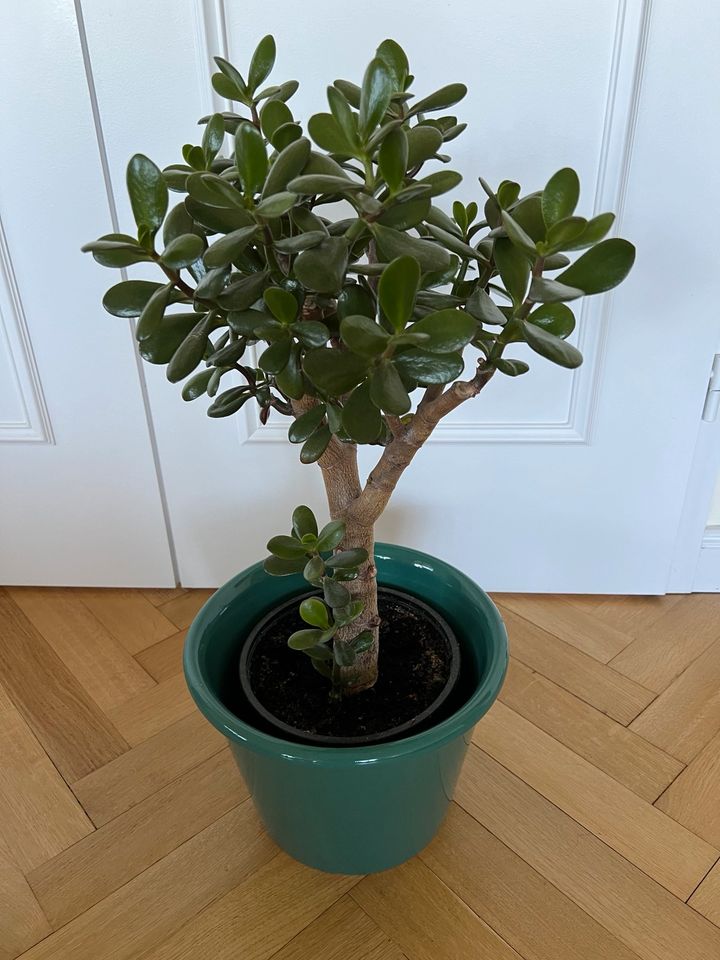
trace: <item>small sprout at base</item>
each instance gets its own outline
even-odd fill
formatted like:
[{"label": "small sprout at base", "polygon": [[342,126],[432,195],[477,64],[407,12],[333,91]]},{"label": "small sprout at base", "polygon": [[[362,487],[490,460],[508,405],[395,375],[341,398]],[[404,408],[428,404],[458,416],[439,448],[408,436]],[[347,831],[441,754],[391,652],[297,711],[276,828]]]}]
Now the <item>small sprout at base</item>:
[{"label": "small sprout at base", "polygon": [[320,599],[314,598],[307,598],[301,602],[299,610],[300,615],[305,622],[324,631],[329,629],[330,626],[328,609]]}]

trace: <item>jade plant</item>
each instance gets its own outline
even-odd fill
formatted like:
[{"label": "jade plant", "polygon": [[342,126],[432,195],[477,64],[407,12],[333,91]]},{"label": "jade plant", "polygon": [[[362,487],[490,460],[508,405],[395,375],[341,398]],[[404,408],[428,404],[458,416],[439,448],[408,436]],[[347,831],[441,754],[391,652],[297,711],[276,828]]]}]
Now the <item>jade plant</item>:
[{"label": "jade plant", "polygon": [[[185,401],[210,397],[209,417],[232,416],[248,402],[258,404],[260,421],[287,416],[289,442],[298,445],[301,462],[320,465],[332,521],[321,530],[307,506],[295,509],[291,533],[270,539],[266,571],[274,575],[300,573],[321,593],[304,601],[299,610],[308,627],[289,638],[332,683],[334,695],[356,693],[372,686],[377,676],[379,624],[373,530],[404,471],[444,417],[481,392],[495,374],[516,378],[529,370],[527,360],[512,356],[514,344],[526,344],[535,355],[566,368],[577,368],[583,357],[568,340],[576,325],[570,302],[609,290],[624,279],[634,262],[634,247],[623,238],[605,239],[615,220],[611,212],[587,219],[576,214],[579,179],[570,167],[558,170],[541,190],[526,193],[511,179],[492,187],[480,177],[477,200],[443,202],[463,178],[448,165],[446,147],[467,125],[448,111],[467,93],[463,83],[452,83],[416,99],[406,54],[394,40],[382,41],[359,84],[339,79],[327,88],[328,110],[309,117],[306,133],[288,103],[298,87],[296,80],[265,86],[275,61],[275,40],[268,35],[259,42],[245,75],[219,56],[212,87],[238,108],[202,118],[202,142],[182,147],[183,162],[160,169],[142,153],[131,157],[126,181],[138,234],[108,234],[84,247],[101,265],[118,268],[153,262],[164,276],[162,282],[126,278],[108,290],[102,304],[114,316],[136,318],[135,332],[142,358],[165,366],[169,382],[180,383]],[[379,455],[365,482],[360,482],[357,445],[377,446]]]}]

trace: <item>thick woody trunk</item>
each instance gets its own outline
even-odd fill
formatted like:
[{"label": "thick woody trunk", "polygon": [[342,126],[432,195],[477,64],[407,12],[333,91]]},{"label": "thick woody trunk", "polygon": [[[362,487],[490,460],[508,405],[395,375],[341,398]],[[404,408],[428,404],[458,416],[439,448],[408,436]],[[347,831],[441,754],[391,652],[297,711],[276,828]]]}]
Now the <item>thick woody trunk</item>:
[{"label": "thick woody trunk", "polygon": [[[363,488],[359,480],[356,445],[352,443],[343,443],[334,436],[319,462],[323,476],[331,518],[344,521],[347,533],[339,549],[365,548],[369,559],[360,570],[358,579],[345,583],[354,600],[362,600],[364,607],[361,617],[339,634],[340,638],[350,640],[363,630],[370,630],[375,638],[372,647],[359,656],[352,667],[342,668],[345,693],[357,693],[372,687],[377,678],[379,645],[378,638],[380,621],[378,613],[376,570],[374,562],[374,524],[385,508],[400,477],[441,419],[462,403],[478,394],[492,377],[494,368],[481,361],[474,377],[467,381],[457,381],[444,392],[442,387],[429,387],[408,425],[394,425],[392,441],[386,447]],[[294,414],[298,416],[313,405],[313,401],[308,398],[293,402]]]},{"label": "thick woody trunk", "polygon": [[373,686],[377,678],[379,646],[378,638],[380,621],[378,611],[376,569],[374,562],[374,524],[349,516],[349,509],[359,496],[361,489],[357,471],[356,448],[349,444],[338,444],[338,449],[328,451],[320,461],[331,518],[345,521],[347,534],[338,549],[364,548],[370,559],[361,567],[357,579],[344,583],[353,599],[362,601],[364,608],[360,617],[350,625],[341,629],[338,633],[339,639],[350,640],[366,629],[372,631],[374,638],[373,646],[358,656],[353,666],[340,668],[343,687],[346,694],[358,693]]},{"label": "thick woody trunk", "polygon": [[[358,656],[353,667],[340,668],[345,694],[358,693],[373,686],[378,675],[379,633],[376,570],[374,562],[374,516],[353,514],[352,509],[362,494],[357,462],[357,449],[354,443],[342,443],[334,436],[318,463],[321,469],[331,519],[346,522],[346,534],[338,549],[362,548],[366,550],[369,560],[362,567],[356,580],[344,582],[354,600],[362,600],[364,607],[361,617],[338,632],[339,639],[350,640],[365,630],[371,630],[374,640],[372,647]],[[297,417],[312,406],[312,400],[293,401],[293,410]]]},{"label": "thick woody trunk", "polygon": [[344,691],[348,694],[357,693],[374,685],[378,674],[379,634],[380,619],[378,612],[376,569],[374,561],[374,526],[363,526],[348,522],[346,536],[340,548],[363,548],[367,551],[369,559],[360,570],[357,579],[344,584],[349,590],[353,599],[362,601],[364,608],[360,617],[350,625],[339,630],[338,637],[345,640],[350,640],[365,630],[371,630],[374,638],[373,646],[358,656],[353,667],[340,668]]}]

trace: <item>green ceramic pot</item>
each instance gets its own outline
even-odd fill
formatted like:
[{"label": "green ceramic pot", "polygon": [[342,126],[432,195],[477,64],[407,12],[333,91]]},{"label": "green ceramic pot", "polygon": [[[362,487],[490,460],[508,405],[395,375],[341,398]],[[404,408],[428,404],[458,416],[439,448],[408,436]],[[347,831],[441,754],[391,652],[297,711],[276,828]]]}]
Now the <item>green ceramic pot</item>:
[{"label": "green ceramic pot", "polygon": [[296,743],[263,733],[242,718],[247,706],[238,700],[238,660],[243,643],[253,626],[268,610],[307,588],[301,575],[277,578],[266,575],[260,563],[248,568],[213,594],[198,614],[187,633],[184,657],[185,676],[194,700],[207,719],[226,736],[259,813],[273,839],[294,858],[320,870],[348,874],[364,874],[393,867],[419,852],[436,833],[451,799],[473,726],[493,703],[501,687],[507,666],[507,637],[501,617],[486,593],[459,570],[423,552],[378,542],[375,552],[379,583],[415,595],[436,609],[455,632],[462,652],[457,710],[432,728],[404,739],[365,747],[324,747]]}]

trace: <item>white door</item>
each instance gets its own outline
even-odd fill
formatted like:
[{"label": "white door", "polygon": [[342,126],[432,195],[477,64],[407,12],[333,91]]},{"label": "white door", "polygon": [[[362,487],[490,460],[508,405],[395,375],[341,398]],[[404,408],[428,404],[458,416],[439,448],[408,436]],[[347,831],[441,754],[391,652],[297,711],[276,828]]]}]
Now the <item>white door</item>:
[{"label": "white door", "polygon": [[[377,536],[422,548],[455,563],[492,590],[662,593],[666,590],[705,392],[709,359],[717,350],[715,219],[719,192],[707,101],[718,84],[718,6],[653,0],[603,0],[579,5],[575,0],[515,0],[502,4],[364,1],[360,7],[314,0],[268,4],[259,0],[223,4],[221,0],[131,0],[122,4],[85,3],[84,17],[112,188],[124,225],[131,222],[123,189],[128,156],[139,149],[162,165],[178,161],[180,145],[200,139],[193,120],[221,106],[209,89],[210,54],[221,53],[245,68],[256,39],[270,30],[278,36],[277,78],[302,80],[292,108],[302,119],[324,108],[325,86],[337,77],[356,79],[384,36],[396,37],[409,52],[417,92],[428,92],[453,79],[467,82],[470,93],[456,110],[470,128],[451,144],[455,167],[466,176],[456,196],[481,201],[478,174],[493,183],[508,176],[535,190],[561,165],[578,169],[584,189],[579,212],[618,211],[617,231],[637,244],[638,258],[632,276],[613,294],[588,299],[580,320],[578,342],[587,360],[571,373],[532,357],[530,375],[513,381],[497,376],[482,395],[441,426],[401,481]],[[292,506],[304,501],[323,512],[319,470],[299,465],[296,449],[287,445],[283,420],[260,427],[249,405],[234,419],[209,421],[200,401],[184,405],[160,368],[148,371],[149,389],[181,578],[185,585],[214,585],[263,555],[266,538],[285,529]],[[104,214],[96,217],[96,233],[104,232]]]},{"label": "white door", "polygon": [[168,585],[175,582],[147,418],[129,326],[107,316],[99,305],[105,279],[79,248],[108,217],[108,204],[81,44],[72,4],[29,0],[6,12],[0,36],[0,126],[3,131],[0,195],[0,584]]}]

